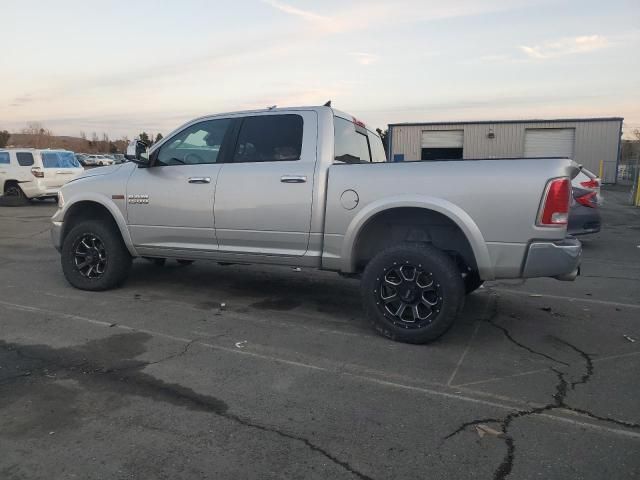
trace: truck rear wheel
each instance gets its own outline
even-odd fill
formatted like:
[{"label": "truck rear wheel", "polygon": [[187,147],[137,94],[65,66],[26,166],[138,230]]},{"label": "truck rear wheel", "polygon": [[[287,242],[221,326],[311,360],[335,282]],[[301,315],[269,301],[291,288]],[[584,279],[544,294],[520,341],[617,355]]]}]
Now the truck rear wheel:
[{"label": "truck rear wheel", "polygon": [[126,280],[131,267],[132,259],[119,233],[115,227],[104,221],[88,220],[76,225],[65,237],[61,251],[61,260],[63,272],[68,282],[77,289],[95,291],[111,289],[120,285]]},{"label": "truck rear wheel", "polygon": [[463,306],[465,289],[461,275],[453,260],[443,252],[431,245],[402,245],[385,249],[376,255],[367,265],[363,274],[361,286],[364,309],[375,329],[382,335],[396,341],[418,344],[426,343],[437,339],[450,328]]}]

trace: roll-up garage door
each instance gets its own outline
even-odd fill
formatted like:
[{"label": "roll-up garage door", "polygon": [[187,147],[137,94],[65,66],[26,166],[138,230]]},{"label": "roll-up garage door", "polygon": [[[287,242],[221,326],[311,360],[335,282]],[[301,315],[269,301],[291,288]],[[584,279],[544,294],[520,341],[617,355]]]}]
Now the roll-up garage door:
[{"label": "roll-up garage door", "polygon": [[533,158],[534,157],[564,157],[573,158],[574,150],[574,145],[575,129],[569,128],[565,129],[555,128],[550,128],[546,129],[527,129],[525,132],[525,157]]},{"label": "roll-up garage door", "polygon": [[421,160],[454,160],[463,158],[463,130],[442,130],[440,131],[435,130],[431,131],[423,131],[421,141]]},{"label": "roll-up garage door", "polygon": [[422,148],[463,148],[463,130],[446,130],[441,131],[422,131]]}]

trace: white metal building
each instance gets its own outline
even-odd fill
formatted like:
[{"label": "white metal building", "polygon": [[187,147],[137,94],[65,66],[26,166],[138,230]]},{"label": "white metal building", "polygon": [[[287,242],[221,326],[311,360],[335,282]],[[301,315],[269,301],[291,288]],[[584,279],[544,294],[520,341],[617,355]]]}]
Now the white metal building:
[{"label": "white metal building", "polygon": [[607,118],[495,121],[389,124],[389,156],[391,161],[446,160],[491,158],[550,157],[569,157],[595,173],[599,173],[601,160],[603,164],[603,182],[615,183],[620,151],[623,118]]}]

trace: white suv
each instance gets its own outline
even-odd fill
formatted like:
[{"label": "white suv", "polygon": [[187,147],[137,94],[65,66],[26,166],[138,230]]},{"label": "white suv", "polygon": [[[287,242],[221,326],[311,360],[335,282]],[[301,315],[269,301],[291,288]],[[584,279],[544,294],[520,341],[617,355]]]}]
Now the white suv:
[{"label": "white suv", "polygon": [[60,188],[66,183],[82,174],[84,170],[75,157],[73,152],[62,150],[43,150],[24,148],[0,149],[0,191],[13,205],[26,204],[30,198],[48,198],[57,197]]}]

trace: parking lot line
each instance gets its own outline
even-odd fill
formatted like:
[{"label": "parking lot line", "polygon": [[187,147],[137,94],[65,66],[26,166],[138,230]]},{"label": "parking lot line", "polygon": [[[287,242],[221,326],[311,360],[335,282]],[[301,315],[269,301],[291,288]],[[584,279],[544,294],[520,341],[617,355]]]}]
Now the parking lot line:
[{"label": "parking lot line", "polygon": [[[451,386],[460,368],[463,363],[466,356],[472,345],[472,343],[479,329],[480,325],[481,324],[477,323],[467,343],[467,344],[447,382],[447,386]],[[490,297],[487,301],[487,305],[490,303]],[[485,315],[486,313],[486,306],[485,308]],[[484,318],[484,315],[480,318]]]},{"label": "parking lot line", "polygon": [[507,289],[493,286],[492,290],[499,292],[523,296],[530,296],[534,295],[535,297],[562,300],[566,300],[572,302],[580,302],[613,306],[636,309],[640,309],[640,304],[631,304],[612,301],[600,300],[595,299],[574,297],[545,294],[535,292]]},{"label": "parking lot line", "polygon": [[[158,331],[133,327],[121,324],[112,324],[82,316],[67,314],[53,310],[29,306],[0,300],[0,306],[10,309],[53,316],[63,319],[79,321],[106,328],[114,328],[145,333],[153,336],[190,344],[198,345],[208,349],[262,359],[296,367],[320,371],[330,374],[357,379],[365,382],[398,389],[486,406],[514,412],[519,410],[517,406],[482,399],[447,391],[400,383],[353,372],[347,372],[310,363],[294,361],[271,355],[262,354],[244,349],[226,347],[177,336]],[[633,438],[640,439],[640,433],[622,429],[608,427],[592,423],[585,422],[547,413],[535,414],[539,417],[576,426]],[[450,388],[443,384],[443,388]]]}]

